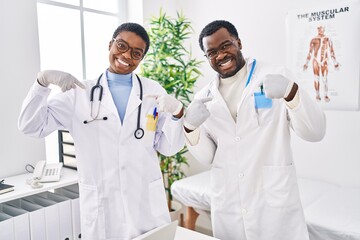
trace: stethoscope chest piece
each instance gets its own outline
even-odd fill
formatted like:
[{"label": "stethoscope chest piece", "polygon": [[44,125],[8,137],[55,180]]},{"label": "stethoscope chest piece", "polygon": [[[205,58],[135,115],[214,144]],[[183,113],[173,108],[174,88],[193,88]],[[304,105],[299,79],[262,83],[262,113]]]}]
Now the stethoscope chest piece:
[{"label": "stethoscope chest piece", "polygon": [[134,133],[135,138],[137,139],[141,139],[144,135],[144,130],[142,128],[138,128]]}]

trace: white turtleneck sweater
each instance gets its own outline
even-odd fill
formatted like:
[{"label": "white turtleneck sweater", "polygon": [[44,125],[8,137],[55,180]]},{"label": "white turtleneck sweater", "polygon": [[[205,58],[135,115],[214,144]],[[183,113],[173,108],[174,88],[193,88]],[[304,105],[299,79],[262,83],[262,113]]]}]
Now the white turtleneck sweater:
[{"label": "white turtleneck sweater", "polygon": [[218,89],[224,99],[233,119],[236,123],[237,111],[238,105],[242,96],[243,92],[245,88],[247,72],[247,67],[246,63],[236,74],[230,77],[226,78],[220,78],[219,85]]}]

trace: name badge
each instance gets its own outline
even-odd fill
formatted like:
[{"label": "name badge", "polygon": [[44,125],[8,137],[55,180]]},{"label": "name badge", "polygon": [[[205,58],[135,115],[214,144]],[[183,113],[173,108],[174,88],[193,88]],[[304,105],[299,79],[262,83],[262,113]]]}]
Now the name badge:
[{"label": "name badge", "polygon": [[272,99],[265,97],[265,94],[261,92],[256,92],[254,93],[255,101],[255,107],[256,109],[267,108],[271,108],[272,106]]}]

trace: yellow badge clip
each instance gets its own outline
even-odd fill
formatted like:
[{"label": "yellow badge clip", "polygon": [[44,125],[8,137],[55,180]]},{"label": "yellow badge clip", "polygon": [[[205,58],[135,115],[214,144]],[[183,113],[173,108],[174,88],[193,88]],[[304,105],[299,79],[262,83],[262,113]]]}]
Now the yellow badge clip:
[{"label": "yellow badge clip", "polygon": [[147,119],[146,130],[151,131],[156,131],[156,126],[158,119],[158,114],[157,109],[155,106],[153,113],[154,114],[147,114]]}]

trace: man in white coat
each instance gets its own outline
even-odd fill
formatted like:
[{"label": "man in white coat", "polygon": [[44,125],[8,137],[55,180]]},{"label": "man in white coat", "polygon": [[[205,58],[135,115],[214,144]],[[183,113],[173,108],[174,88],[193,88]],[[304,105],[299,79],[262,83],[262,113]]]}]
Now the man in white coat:
[{"label": "man in white coat", "polygon": [[[147,52],[150,43],[148,35],[143,27],[134,23],[124,23],[116,29],[109,43],[109,68],[96,80],[79,81],[68,73],[52,70],[39,72],[37,78],[24,101],[19,119],[19,128],[23,133],[36,137],[44,137],[56,130],[66,128],[71,134],[75,143],[79,183],[82,239],[91,240],[129,240],[152,229],[170,222],[170,218],[157,153],[171,155],[182,149],[185,143],[183,132],[183,104],[171,96],[155,81],[139,77],[133,73]],[[58,85],[64,91],[49,99],[49,84]]]},{"label": "man in white coat", "polygon": [[187,110],[184,125],[187,146],[194,157],[202,163],[211,164],[211,217],[214,236],[223,240],[304,240],[309,239],[301,204],[290,143],[290,127],[300,137],[308,141],[319,141],[325,136],[326,121],[324,113],[294,81],[294,77],[282,67],[267,64],[251,58],[244,58],[241,51],[242,45],[235,27],[227,21],[219,20],[210,23],[201,31],[199,43],[212,68],[218,73],[217,77],[197,93]]}]

